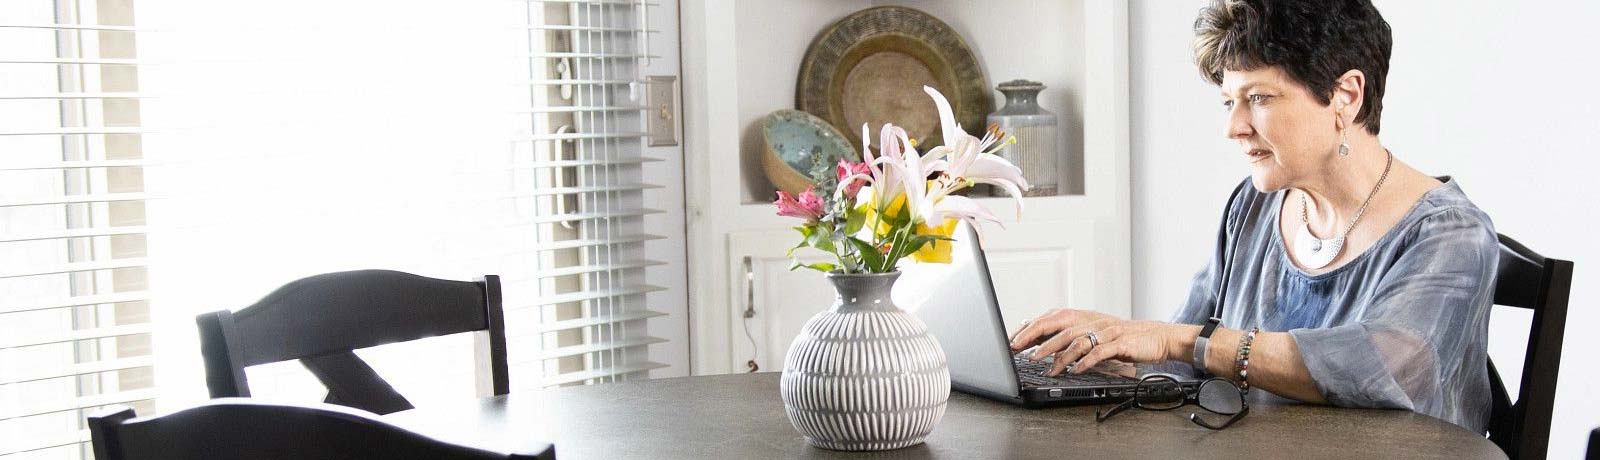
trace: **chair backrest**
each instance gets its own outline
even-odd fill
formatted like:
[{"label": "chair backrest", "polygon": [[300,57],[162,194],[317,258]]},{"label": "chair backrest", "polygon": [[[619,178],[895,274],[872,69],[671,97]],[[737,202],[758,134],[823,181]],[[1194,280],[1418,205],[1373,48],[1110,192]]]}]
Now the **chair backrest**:
[{"label": "chair backrest", "polygon": [[357,349],[423,338],[475,331],[478,395],[505,395],[509,389],[499,277],[490,274],[477,282],[442,280],[389,270],[362,270],[317,275],[297,280],[282,286],[254,304],[236,312],[224,310],[197,316],[209,392],[212,398],[251,396],[243,368],[256,365],[298,359],[330,390],[326,401],[383,414],[412,408],[411,404],[352,352]]},{"label": "chair backrest", "polygon": [[1600,459],[1600,426],[1591,431],[1585,459]]},{"label": "chair backrest", "polygon": [[240,460],[319,459],[417,459],[462,460],[555,459],[554,447],[546,443],[530,443],[514,453],[497,452],[448,443],[397,427],[360,411],[332,405],[287,405],[259,403],[246,399],[231,398],[210,401],[205,404],[166,415],[138,418],[132,409],[119,406],[87,418],[96,460],[190,460],[226,458]]},{"label": "chair backrest", "polygon": [[1541,256],[1505,235],[1498,235],[1501,247],[1494,298],[1495,305],[1530,309],[1533,313],[1521,378],[1518,398],[1513,406],[1492,360],[1488,364],[1493,401],[1488,438],[1499,446],[1512,458],[1542,458],[1546,455],[1574,262]]}]

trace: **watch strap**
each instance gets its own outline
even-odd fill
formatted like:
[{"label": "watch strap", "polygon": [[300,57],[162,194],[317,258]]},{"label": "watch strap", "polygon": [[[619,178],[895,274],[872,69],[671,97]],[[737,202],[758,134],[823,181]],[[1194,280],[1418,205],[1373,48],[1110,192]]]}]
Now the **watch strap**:
[{"label": "watch strap", "polygon": [[1220,323],[1220,318],[1212,317],[1207,320],[1200,333],[1196,338],[1193,352],[1194,364],[1195,368],[1201,372],[1206,372],[1206,353],[1209,343],[1209,339]]}]

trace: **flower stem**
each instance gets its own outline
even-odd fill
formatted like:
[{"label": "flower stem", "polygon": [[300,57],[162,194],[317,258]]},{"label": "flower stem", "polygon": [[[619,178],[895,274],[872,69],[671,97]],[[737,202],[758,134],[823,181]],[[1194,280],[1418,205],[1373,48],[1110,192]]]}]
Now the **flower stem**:
[{"label": "flower stem", "polygon": [[896,266],[899,259],[905,256],[903,248],[907,234],[915,224],[908,222],[905,226],[901,227],[894,238],[891,243],[891,249],[885,260],[881,272],[887,273]]}]

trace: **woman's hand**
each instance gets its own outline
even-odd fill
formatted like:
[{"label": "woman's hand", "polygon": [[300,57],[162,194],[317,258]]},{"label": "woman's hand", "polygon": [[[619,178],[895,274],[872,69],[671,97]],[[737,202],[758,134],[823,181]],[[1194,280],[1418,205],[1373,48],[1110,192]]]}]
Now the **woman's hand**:
[{"label": "woman's hand", "polygon": [[[1199,326],[1170,324],[1163,322],[1125,320],[1097,312],[1067,309],[1055,309],[1029,321],[1018,331],[1012,335],[1010,346],[1014,353],[1036,345],[1040,347],[1027,357],[1036,361],[1055,354],[1054,365],[1045,375],[1053,376],[1065,371],[1080,373],[1108,359],[1140,363],[1152,363],[1181,358],[1187,355],[1191,346],[1183,346],[1185,335],[1191,345]],[[1092,344],[1087,335],[1091,332],[1095,333],[1097,345]]]}]

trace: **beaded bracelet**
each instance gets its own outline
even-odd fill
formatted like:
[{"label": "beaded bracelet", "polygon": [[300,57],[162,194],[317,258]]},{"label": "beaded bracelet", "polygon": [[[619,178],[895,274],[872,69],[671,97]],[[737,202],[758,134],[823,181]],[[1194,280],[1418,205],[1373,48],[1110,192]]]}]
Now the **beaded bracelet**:
[{"label": "beaded bracelet", "polygon": [[1237,378],[1242,392],[1249,392],[1248,374],[1249,356],[1252,342],[1259,331],[1259,327],[1254,327],[1241,336],[1240,344],[1236,355],[1235,366]]}]

